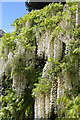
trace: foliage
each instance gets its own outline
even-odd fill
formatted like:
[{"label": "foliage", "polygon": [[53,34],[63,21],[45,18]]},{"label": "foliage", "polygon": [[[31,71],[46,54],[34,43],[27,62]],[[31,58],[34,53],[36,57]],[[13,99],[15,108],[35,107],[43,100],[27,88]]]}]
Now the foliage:
[{"label": "foliage", "polygon": [[[27,70],[29,66],[27,68],[25,65],[26,60],[23,60],[25,55],[24,55],[26,51],[26,50],[31,51],[35,51],[36,45],[36,30],[41,33],[46,31],[46,27],[47,29],[51,29],[53,30],[59,23],[62,16],[63,4],[62,6],[59,2],[59,4],[56,4],[52,3],[51,5],[47,6],[44,8],[38,11],[33,11],[30,13],[29,13],[22,18],[18,19],[15,20],[13,26],[14,24],[16,31],[12,33],[8,33],[4,34],[4,35],[1,42],[1,50],[2,54],[7,61],[8,57],[8,54],[10,51],[13,52],[13,60],[11,64],[13,65],[11,66],[15,66],[16,64],[15,70],[14,68],[13,74],[17,73],[20,74],[22,72],[26,73],[26,69]],[[16,55],[16,54],[18,50],[20,45],[22,46],[25,52],[23,53],[20,52],[20,53]],[[29,26],[27,27],[25,27],[26,22],[28,22]],[[54,12],[54,13],[52,12],[53,10]]]},{"label": "foliage", "polygon": [[[34,87],[34,83],[37,82],[37,78],[41,75],[38,74],[43,70],[39,67],[38,66],[35,70],[32,68],[28,67],[25,72],[24,75],[25,73],[27,83],[26,84],[26,89],[25,87],[23,94],[22,92],[21,97],[17,97],[16,92],[16,91],[12,89],[12,82],[10,85],[10,76],[9,78],[7,77],[5,81],[6,83],[5,89],[4,89],[2,97],[1,95],[2,103],[2,110],[1,115],[2,119],[0,120],[9,120],[13,119],[18,120],[18,119],[23,120],[31,118],[31,120],[34,116],[33,115],[34,110],[33,112],[34,104],[34,98],[32,96],[32,90]],[[15,73],[19,72],[19,74],[21,74],[20,71],[14,71],[17,72]],[[29,74],[30,76],[27,75]]]},{"label": "foliage", "polygon": [[[76,4],[78,3],[69,3],[66,5],[67,7],[65,11],[63,11],[63,6],[61,3],[57,4],[52,3],[48,6],[44,7],[43,9],[39,10],[32,11],[23,17],[19,19],[16,19],[12,25],[15,26],[15,31],[11,33],[6,33],[4,34],[0,43],[1,55],[4,59],[4,60],[8,61],[8,56],[11,51],[13,54],[13,58],[11,62],[11,66],[14,68],[13,71],[13,75],[17,74],[18,75],[22,75],[23,73],[26,79],[26,88],[21,97],[21,98],[18,99],[14,91],[10,88],[10,89],[5,91],[6,95],[4,96],[3,94],[2,99],[2,110],[3,114],[2,115],[4,120],[14,119],[17,120],[21,112],[23,113],[21,115],[27,117],[25,118],[33,117],[33,106],[34,100],[32,97],[32,89],[33,91],[33,96],[37,96],[40,93],[45,94],[50,92],[51,84],[55,81],[57,82],[58,73],[63,70],[65,71],[63,72],[69,71],[72,77],[72,82],[74,82],[75,75],[77,71],[75,64],[75,62],[78,58],[79,50],[79,44],[78,44],[80,37],[80,27],[75,25],[76,23],[75,17],[76,9]],[[42,63],[37,63],[36,57],[37,55],[36,51],[37,47],[36,40],[36,34],[38,33],[42,34],[43,32],[45,35],[46,30],[50,30],[52,33],[52,42],[54,42],[54,38],[59,39],[59,34],[62,38],[62,34],[66,37],[69,33],[71,43],[70,44],[69,51],[66,52],[68,53],[64,55],[63,59],[53,61],[55,60],[51,58],[49,58],[47,62],[51,64],[52,65],[47,74],[47,78],[43,78],[42,73],[41,75],[44,64]],[[58,102],[63,105],[63,107],[61,111],[61,117],[80,117],[79,113],[80,113],[79,109],[80,105],[79,101],[80,97],[78,95],[75,99],[72,91],[73,97],[72,99],[65,98],[61,98]],[[34,67],[33,65],[28,63],[28,65],[26,64],[26,60],[29,60],[28,55],[33,53],[35,62]],[[49,77],[51,74],[52,78],[50,80]],[[25,119],[20,116],[21,120]],[[69,15],[71,16],[69,17],[65,17]],[[62,20],[63,24],[62,26],[61,22]],[[64,24],[66,23],[67,25]],[[31,60],[33,59],[32,57]],[[73,77],[74,74],[74,79]]]},{"label": "foliage", "polygon": [[34,100],[31,96],[31,92],[30,88],[29,88],[25,90],[23,95],[19,98],[18,99],[14,91],[10,88],[11,89],[4,91],[6,92],[6,96],[3,96],[2,94],[2,114],[3,112],[2,116],[2,120],[4,119],[5,120],[9,120],[13,119],[18,120],[18,119],[23,120],[26,118],[26,119],[29,118],[33,118],[33,106]]},{"label": "foliage", "polygon": [[[79,95],[74,98],[74,97],[71,99],[66,97],[62,97],[57,100],[58,109],[57,107],[58,110],[58,113],[60,118],[79,118],[80,116],[80,93]],[[59,106],[60,106],[60,107],[59,108]],[[61,112],[60,113],[60,111],[61,111]]]}]

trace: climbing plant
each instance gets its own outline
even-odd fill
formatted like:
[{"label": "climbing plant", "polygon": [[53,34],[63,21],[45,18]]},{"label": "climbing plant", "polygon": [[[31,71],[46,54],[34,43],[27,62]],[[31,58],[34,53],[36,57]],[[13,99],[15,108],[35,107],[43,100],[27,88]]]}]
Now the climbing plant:
[{"label": "climbing plant", "polygon": [[[79,44],[78,44],[80,37],[80,27],[75,25],[76,23],[75,16],[77,3],[70,3],[70,2],[66,4],[66,10],[64,10],[62,3],[56,4],[53,3],[48,6],[44,7],[43,9],[39,10],[32,11],[23,17],[19,19],[16,19],[12,25],[14,26],[15,30],[14,32],[4,34],[2,38],[0,43],[1,55],[2,56],[4,61],[8,61],[8,56],[11,51],[13,54],[13,58],[11,62],[11,66],[14,67],[13,74],[13,75],[18,74],[16,75],[24,74],[26,79],[26,87],[20,98],[19,99],[16,95],[16,91],[13,91],[12,86],[7,90],[6,91],[5,90],[6,94],[5,97],[3,94],[2,99],[2,120],[7,120],[12,119],[19,120],[17,119],[25,120],[25,119],[33,117],[33,112],[34,98],[32,98],[32,94],[34,96],[38,96],[39,93],[44,94],[48,93],[49,94],[51,88],[51,84],[55,81],[57,82],[58,73],[63,69],[64,69],[64,74],[66,70],[70,72],[72,76],[78,71],[76,70],[75,72],[75,62],[78,57],[80,51],[79,50]],[[54,42],[55,37],[56,38],[58,39],[58,35],[62,35],[62,33],[65,37],[68,33],[70,36],[70,40],[72,41],[70,45],[70,49],[68,53],[68,50],[67,53],[62,60],[55,60],[51,58],[48,59],[47,62],[52,64],[52,69],[48,71],[47,75],[47,79],[42,77],[42,70],[44,66],[44,64],[40,62],[39,63],[36,59],[38,56],[36,52],[37,48],[36,34],[40,32],[41,35],[46,33],[46,30],[50,30],[52,33],[52,41],[50,42]],[[76,95],[76,98],[71,98],[71,100],[66,98],[63,100],[63,98],[59,99],[58,102],[59,104],[62,100],[65,104],[66,99],[67,100],[66,107],[61,110],[61,117],[72,117],[72,115],[77,118],[80,117],[78,113],[79,113],[78,106],[80,106],[79,100],[79,96]],[[26,66],[26,61],[28,57],[26,59],[26,54],[28,51],[28,54],[33,52],[33,53],[35,57],[35,62],[33,66],[30,62]],[[49,78],[50,74],[52,77],[51,81]],[[63,23],[63,28],[61,22],[61,20]],[[69,13],[70,17],[67,17]],[[20,115],[21,111],[23,113]],[[65,108],[65,114],[64,111],[63,111]],[[64,24],[67,23],[67,25]],[[39,57],[38,60],[40,60]],[[70,105],[71,102],[71,107]]]}]

